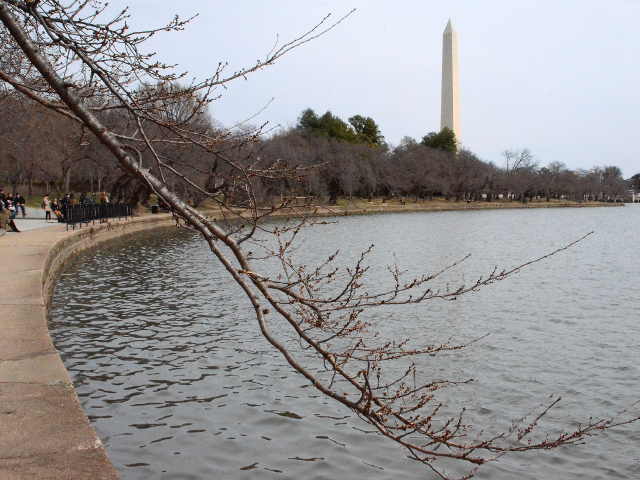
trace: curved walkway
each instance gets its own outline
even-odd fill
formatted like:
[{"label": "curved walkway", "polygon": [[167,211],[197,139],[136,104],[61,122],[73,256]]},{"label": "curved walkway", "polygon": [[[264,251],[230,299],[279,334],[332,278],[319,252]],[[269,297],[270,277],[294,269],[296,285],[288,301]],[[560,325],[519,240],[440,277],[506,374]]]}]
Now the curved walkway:
[{"label": "curved walkway", "polygon": [[46,318],[55,279],[66,263],[84,250],[98,243],[138,231],[172,224],[171,215],[157,215],[66,231],[64,224],[0,237],[0,278],[3,282],[0,297],[0,478],[4,480],[25,479],[83,479],[110,480],[119,478],[100,441],[82,409],[68,374],[50,339]]}]

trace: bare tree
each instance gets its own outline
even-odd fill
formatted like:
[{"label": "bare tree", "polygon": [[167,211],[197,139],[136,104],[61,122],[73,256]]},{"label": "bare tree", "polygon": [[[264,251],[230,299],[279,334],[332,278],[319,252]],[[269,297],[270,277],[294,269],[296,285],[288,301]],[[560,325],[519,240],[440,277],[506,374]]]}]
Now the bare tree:
[{"label": "bare tree", "polygon": [[400,179],[406,181],[406,188],[413,191],[415,204],[424,192],[432,199],[434,191],[437,187],[440,181],[438,175],[442,170],[441,163],[449,159],[449,154],[441,150],[433,149],[417,143],[415,140],[409,137],[404,137],[398,146],[394,149],[392,157],[389,159],[389,163],[399,168],[405,175],[400,175]]},{"label": "bare tree", "polygon": [[[378,338],[366,313],[378,307],[407,305],[437,299],[452,299],[515,274],[528,263],[509,270],[496,270],[472,283],[441,289],[431,286],[446,270],[411,279],[397,266],[390,269],[390,286],[377,290],[366,286],[368,250],[349,269],[339,264],[337,253],[312,267],[298,264],[294,258],[294,242],[303,229],[317,223],[285,197],[265,209],[258,206],[258,185],[264,180],[303,185],[305,173],[323,165],[309,167],[293,164],[286,158],[257,156],[254,148],[262,128],[218,130],[202,120],[217,88],[275,63],[282,55],[327,32],[342,20],[328,25],[326,19],[310,31],[289,43],[275,46],[263,60],[250,67],[227,75],[222,63],[211,78],[179,88],[171,86],[183,77],[139,49],[146,39],[160,31],[180,30],[186,23],[177,19],[157,30],[134,32],[125,27],[126,11],[104,22],[105,8],[99,1],[0,0],[0,19],[4,26],[3,49],[8,50],[20,68],[0,69],[0,79],[28,98],[77,123],[85,135],[91,134],[107,149],[126,173],[166,201],[179,224],[200,233],[218,260],[246,294],[263,335],[285,358],[289,364],[323,394],[350,408],[379,432],[406,448],[410,455],[446,479],[438,460],[454,460],[469,465],[470,477],[480,465],[511,452],[545,449],[582,442],[584,437],[627,421],[619,418],[592,421],[552,438],[531,436],[537,422],[558,400],[545,404],[504,433],[491,437],[475,429],[463,413],[453,419],[443,414],[435,392],[458,382],[424,379],[412,359],[420,355],[434,356],[464,347],[445,344],[416,349],[406,342]],[[189,205],[184,196],[187,188],[208,198],[218,206],[215,219]],[[277,212],[288,218],[279,223],[264,222]],[[121,121],[110,124],[108,118],[116,112]],[[224,170],[220,182],[210,180]],[[394,364],[406,365],[399,375]],[[275,261],[279,268],[276,274],[271,267]],[[207,155],[209,165],[198,160]]]},{"label": "bare tree", "polygon": [[624,179],[620,168],[615,166],[606,166],[602,167],[596,167],[592,168],[590,173],[597,179],[598,185],[596,188],[600,191],[595,193],[596,197],[600,193],[602,200],[614,201],[617,197],[622,195],[624,191],[628,186]]},{"label": "bare tree", "polygon": [[557,162],[552,162],[546,167],[540,168],[540,183],[545,194],[546,200],[549,202],[552,196],[555,198],[559,198],[562,193],[562,188],[561,186],[563,177],[567,169],[563,163]]},{"label": "bare tree", "polygon": [[505,175],[504,186],[507,194],[509,194],[511,199],[515,197],[520,198],[523,202],[526,201],[527,195],[532,195],[533,190],[535,190],[536,175],[538,166],[538,163],[529,149],[517,150],[506,150],[502,153],[505,160]]}]

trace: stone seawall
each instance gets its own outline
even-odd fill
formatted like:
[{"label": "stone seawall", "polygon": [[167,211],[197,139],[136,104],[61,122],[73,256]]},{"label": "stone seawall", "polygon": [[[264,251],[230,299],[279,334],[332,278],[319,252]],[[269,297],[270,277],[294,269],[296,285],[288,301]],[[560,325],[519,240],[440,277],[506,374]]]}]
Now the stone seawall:
[{"label": "stone seawall", "polygon": [[46,320],[56,279],[66,264],[88,248],[121,236],[158,227],[168,226],[173,223],[170,215],[159,215],[80,228],[68,232],[62,225],[0,237],[0,276],[3,280],[3,288],[0,297],[0,478],[4,480],[41,479],[84,479],[108,480],[119,478],[96,434],[81,407],[69,376],[50,338]]}]

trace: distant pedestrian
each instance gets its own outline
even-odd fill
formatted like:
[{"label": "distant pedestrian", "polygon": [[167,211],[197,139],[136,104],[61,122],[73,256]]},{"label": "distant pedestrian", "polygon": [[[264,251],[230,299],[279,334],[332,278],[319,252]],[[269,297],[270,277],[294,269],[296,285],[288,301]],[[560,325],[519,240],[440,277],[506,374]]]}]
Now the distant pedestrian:
[{"label": "distant pedestrian", "polygon": [[106,223],[107,221],[107,206],[109,202],[108,198],[105,191],[101,191],[100,206],[100,223]]},{"label": "distant pedestrian", "polygon": [[16,213],[17,213],[19,208],[22,212],[22,218],[26,217],[25,204],[26,202],[24,198],[17,191],[14,201],[14,205],[16,209]]},{"label": "distant pedestrian", "polygon": [[13,204],[13,200],[10,195],[8,195],[6,201],[6,210],[8,210],[11,220],[15,219],[16,211],[16,210]]},{"label": "distant pedestrian", "polygon": [[57,198],[55,198],[51,203],[51,210],[55,215],[58,219],[59,222],[62,222],[63,218],[63,216],[61,212],[60,211],[60,205]]},{"label": "distant pedestrian", "polygon": [[80,199],[80,204],[88,205],[93,203],[91,198],[88,195],[86,191],[84,192],[82,192]]},{"label": "distant pedestrian", "polygon": [[15,216],[15,211],[12,211],[7,208],[0,206],[0,228],[1,228],[7,231],[12,231],[18,233],[20,232],[12,218]]},{"label": "distant pedestrian", "polygon": [[168,212],[170,211],[170,207],[162,199],[158,199],[158,203],[159,209],[163,211],[164,212]]},{"label": "distant pedestrian", "polygon": [[7,231],[11,230],[10,229],[9,223],[10,221],[10,215],[9,215],[7,210],[3,208],[4,203],[0,200],[0,230]]},{"label": "distant pedestrian", "polygon": [[67,217],[67,209],[70,204],[71,206],[71,198],[69,193],[65,193],[65,194],[60,200],[60,204],[59,211],[62,215],[63,219]]},{"label": "distant pedestrian", "polygon": [[48,223],[52,223],[51,216],[51,201],[49,200],[49,196],[50,195],[46,194],[43,199],[43,201],[42,206],[45,211],[45,219]]}]

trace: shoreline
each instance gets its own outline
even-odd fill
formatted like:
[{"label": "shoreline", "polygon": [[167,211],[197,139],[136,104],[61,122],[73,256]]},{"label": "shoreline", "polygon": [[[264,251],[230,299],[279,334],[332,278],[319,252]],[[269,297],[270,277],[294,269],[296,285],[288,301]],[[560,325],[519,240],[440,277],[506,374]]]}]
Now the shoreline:
[{"label": "shoreline", "polygon": [[[282,218],[298,214],[312,218],[317,217],[382,214],[387,213],[407,213],[457,211],[513,210],[518,209],[545,209],[568,208],[599,208],[622,207],[627,204],[621,203],[585,202],[580,203],[566,200],[538,201],[524,203],[515,201],[511,202],[496,201],[492,202],[458,202],[448,201],[438,200],[414,203],[410,201],[403,205],[396,200],[385,203],[380,201],[368,202],[342,202],[338,206],[318,205],[291,205],[275,212],[261,221],[266,221],[270,218]],[[220,219],[216,216],[222,213],[221,209],[204,204],[198,207],[204,214],[213,216],[215,221]],[[235,218],[231,216],[230,221],[237,221],[240,215],[250,218],[245,212],[237,210]],[[152,214],[146,209],[140,213],[141,218]],[[268,212],[270,208],[259,208],[259,211]],[[232,214],[227,212],[228,217]]]},{"label": "shoreline", "polygon": [[412,201],[403,205],[398,202],[382,204],[365,202],[367,203],[333,207],[328,207],[333,210],[340,209],[342,213],[360,212],[364,214],[389,213],[428,212],[453,211],[505,210],[506,209],[528,209],[551,208],[587,208],[610,207],[620,207],[626,205],[622,203],[585,202],[581,203],[569,201],[558,201],[552,202],[540,201],[523,203],[515,201],[511,202],[455,202],[439,200],[434,201],[413,203]]},{"label": "shoreline", "polygon": [[27,231],[17,234],[0,236],[0,246],[4,260],[2,273],[13,280],[5,284],[5,293],[0,301],[0,479],[79,479],[118,480],[119,476],[111,463],[101,442],[82,408],[68,373],[50,337],[48,326],[48,312],[56,280],[67,264],[87,249],[116,238],[136,232],[175,225],[170,215],[154,215],[85,227],[67,231],[64,225]]}]

